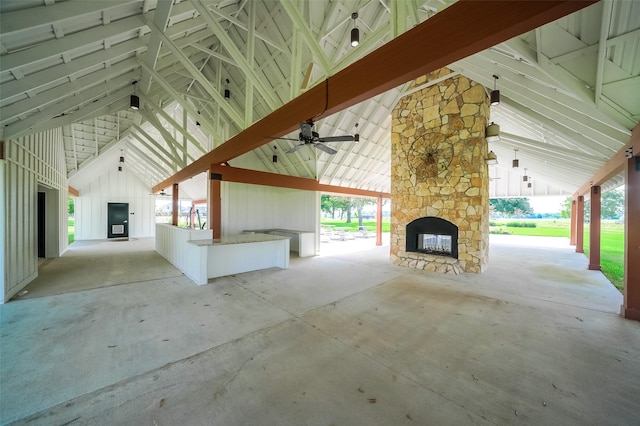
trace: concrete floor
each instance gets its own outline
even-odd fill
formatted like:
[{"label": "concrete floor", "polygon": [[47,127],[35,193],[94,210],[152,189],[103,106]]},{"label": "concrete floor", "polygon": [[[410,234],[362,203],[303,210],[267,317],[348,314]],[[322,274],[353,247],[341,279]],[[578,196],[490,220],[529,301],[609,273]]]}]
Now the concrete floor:
[{"label": "concrete floor", "polygon": [[[64,257],[41,264],[40,277],[27,287],[30,293],[0,307],[0,419],[2,424],[57,425],[359,425],[489,424],[638,425],[640,408],[640,324],[618,316],[622,295],[598,272],[587,270],[586,256],[574,253],[564,239],[491,235],[491,260],[486,274],[447,276],[396,267],[388,262],[388,246],[375,247],[373,239],[356,242],[331,242],[318,258],[292,258],[289,270],[274,269],[215,279],[207,286],[197,286],[152,251],[152,241],[74,243]],[[352,243],[362,245],[362,251],[347,253],[345,247]]]}]

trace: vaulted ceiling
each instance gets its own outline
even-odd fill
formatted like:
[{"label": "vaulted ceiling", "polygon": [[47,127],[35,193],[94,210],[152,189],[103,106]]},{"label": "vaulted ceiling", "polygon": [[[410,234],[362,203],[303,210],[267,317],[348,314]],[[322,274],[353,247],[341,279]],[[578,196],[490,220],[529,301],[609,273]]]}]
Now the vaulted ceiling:
[{"label": "vaulted ceiling", "polygon": [[[121,152],[127,157],[126,167],[151,187],[323,80],[453,3],[447,0],[166,1],[162,0],[0,0],[0,119],[3,140],[62,126],[69,182],[85,179],[102,168],[114,167]],[[501,140],[490,144],[500,163],[491,167],[491,196],[570,194],[591,177],[602,164],[627,143],[640,117],[640,1],[601,1],[578,12],[450,65],[453,74],[463,74],[491,89],[496,85],[502,94],[500,106],[491,107],[491,120],[501,125]],[[320,121],[315,128],[323,136],[360,133],[360,143],[328,144],[338,151],[334,156],[308,147],[286,154],[296,142],[278,139],[251,152],[237,161],[277,173],[316,178],[326,184],[389,192],[390,180],[390,111],[407,90],[406,84]],[[185,185],[185,193],[198,200],[206,193],[206,179],[197,177]],[[350,30],[356,25],[360,31],[360,45],[350,46]],[[136,112],[128,106],[131,94],[139,95],[142,107]],[[535,185],[529,190],[521,179],[525,166]],[[511,169],[511,158],[520,158],[520,169]],[[607,185],[616,187],[622,182],[619,176]],[[223,97],[227,88],[231,98]]]}]

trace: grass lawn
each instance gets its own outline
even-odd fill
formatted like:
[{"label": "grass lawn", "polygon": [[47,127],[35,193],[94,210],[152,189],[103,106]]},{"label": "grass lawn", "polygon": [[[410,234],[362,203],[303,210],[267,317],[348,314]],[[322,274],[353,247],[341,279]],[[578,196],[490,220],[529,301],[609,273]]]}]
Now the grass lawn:
[{"label": "grass lawn", "polygon": [[[346,223],[345,220],[339,220],[321,219],[321,225],[327,225],[344,228],[349,231],[358,231],[358,219],[354,218],[351,223]],[[362,224],[367,230],[371,231],[375,231],[376,227],[376,221],[367,220],[363,220]],[[382,221],[382,232],[390,232],[390,219],[386,219]]]},{"label": "grass lawn", "polygon": [[68,219],[68,243],[70,244],[74,241],[75,229],[75,220],[73,219]]},{"label": "grass lawn", "polygon": [[[613,222],[604,221],[601,225],[601,269],[603,273],[612,283],[617,288],[622,292],[624,277],[624,225]],[[568,219],[556,219],[518,220],[518,222],[532,222],[536,223],[536,228],[520,227],[510,227],[505,225],[509,222],[514,221],[505,219],[503,220],[491,220],[499,226],[491,226],[491,231],[497,233],[508,233],[514,235],[570,237],[570,223]],[[585,224],[584,241],[585,256],[589,256],[589,236],[590,234],[588,224]]]},{"label": "grass lawn", "polygon": [[[600,255],[600,263],[603,274],[621,291],[623,290],[624,280],[624,230],[623,225],[613,226],[609,226],[612,224],[603,223],[601,228]],[[584,233],[584,247],[585,255],[589,256],[590,237],[590,233],[587,228]]]}]

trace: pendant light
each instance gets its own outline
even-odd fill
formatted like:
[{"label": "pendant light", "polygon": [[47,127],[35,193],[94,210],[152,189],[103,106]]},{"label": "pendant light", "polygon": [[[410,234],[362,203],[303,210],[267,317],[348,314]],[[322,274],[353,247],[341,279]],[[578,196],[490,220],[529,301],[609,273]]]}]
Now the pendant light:
[{"label": "pendant light", "polygon": [[139,98],[135,93],[135,86],[137,82],[138,81],[135,81],[132,83],[134,88],[134,92],[130,97],[130,108],[134,110],[139,110],[140,102]]},{"label": "pendant light", "polygon": [[524,181],[522,182],[526,182],[528,181],[528,177],[526,173],[527,172],[527,168],[525,168],[524,167],[525,173],[522,180]]},{"label": "pendant light", "polygon": [[358,17],[358,13],[354,12],[351,16],[353,20],[354,26],[351,31],[351,47],[355,47],[359,45],[359,30],[356,25],[356,21]]},{"label": "pendant light", "polygon": [[497,155],[492,151],[490,151],[487,156],[486,161],[487,164],[490,165],[497,165],[498,163]]},{"label": "pendant light", "polygon": [[359,143],[359,140],[360,136],[357,130],[359,124],[357,123],[356,122],[355,126],[354,143]]},{"label": "pendant light", "polygon": [[490,125],[486,127],[486,138],[487,142],[496,142],[500,140],[500,126],[492,121]]},{"label": "pendant light", "polygon": [[224,91],[224,98],[225,100],[229,100],[230,98],[230,94],[229,83],[230,83],[229,79],[226,79],[226,83]]},{"label": "pendant light", "polygon": [[494,106],[499,105],[500,101],[500,92],[497,88],[497,81],[499,77],[498,75],[493,75],[494,81],[494,90],[491,91],[490,96],[491,106]]},{"label": "pendant light", "polygon": [[517,158],[517,149],[514,149],[514,160],[512,162],[512,167],[514,168],[518,168],[519,166],[519,160]]},{"label": "pendant light", "polygon": [[123,149],[121,149],[121,153],[119,159],[118,170],[120,173],[123,169],[123,165],[125,160],[124,159]]}]

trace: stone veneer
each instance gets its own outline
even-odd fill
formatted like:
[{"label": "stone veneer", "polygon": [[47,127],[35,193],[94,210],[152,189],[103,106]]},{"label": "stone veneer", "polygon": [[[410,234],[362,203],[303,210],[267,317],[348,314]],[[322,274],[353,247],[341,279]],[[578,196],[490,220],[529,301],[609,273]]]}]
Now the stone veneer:
[{"label": "stone veneer", "polygon": [[[489,114],[489,100],[483,86],[463,76],[459,75],[421,89],[401,99],[392,112],[391,219],[391,258],[394,264],[443,273],[482,272],[488,261],[489,221],[488,170],[486,162],[488,147],[485,137]],[[433,216],[445,219],[458,226],[458,259],[406,251],[405,226],[413,220],[426,216]],[[451,74],[450,70],[442,68],[412,82],[410,90]]]}]

